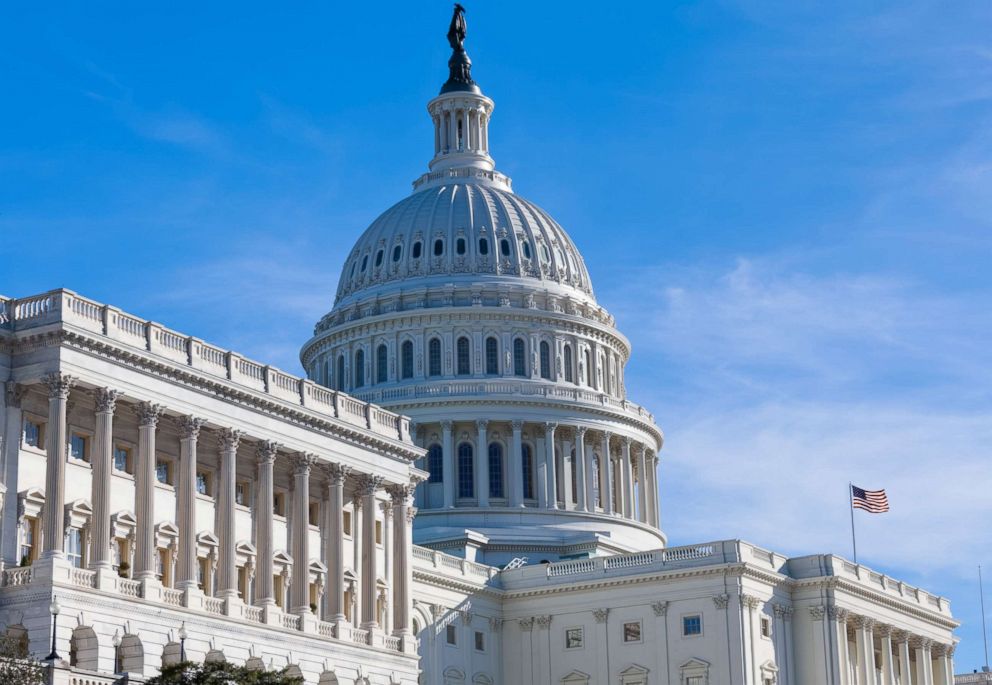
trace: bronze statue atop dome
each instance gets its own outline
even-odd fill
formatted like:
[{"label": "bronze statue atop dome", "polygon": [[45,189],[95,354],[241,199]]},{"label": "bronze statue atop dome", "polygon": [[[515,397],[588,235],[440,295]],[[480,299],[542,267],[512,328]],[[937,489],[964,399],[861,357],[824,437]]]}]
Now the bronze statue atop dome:
[{"label": "bronze statue atop dome", "polygon": [[447,38],[453,52],[448,62],[449,70],[449,80],[442,86],[441,93],[464,91],[476,93],[482,93],[471,77],[471,61],[464,48],[467,26],[465,19],[465,9],[460,3],[455,3],[453,14],[449,27]]},{"label": "bronze statue atop dome", "polygon": [[464,17],[465,9],[461,4],[455,2],[454,7],[454,11],[447,36],[449,43],[454,51],[463,50],[463,44],[466,34],[467,25]]}]

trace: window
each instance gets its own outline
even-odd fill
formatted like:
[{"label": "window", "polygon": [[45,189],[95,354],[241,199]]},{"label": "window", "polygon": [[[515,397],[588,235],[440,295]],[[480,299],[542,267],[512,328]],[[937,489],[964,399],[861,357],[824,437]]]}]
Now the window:
[{"label": "window", "polygon": [[382,522],[379,520],[375,520],[375,542],[378,546],[383,544],[382,533]]},{"label": "window", "polygon": [[85,461],[89,461],[88,445],[89,441],[87,437],[79,433],[73,432],[70,437],[69,452],[70,457],[77,460]]},{"label": "window", "polygon": [[311,501],[308,508],[308,523],[312,526],[319,526],[320,516],[320,507],[319,502]]},{"label": "window", "polygon": [[623,623],[623,641],[626,643],[640,642],[642,638],[641,633],[641,621],[633,621]]},{"label": "window", "polygon": [[158,483],[169,485],[173,485],[172,474],[172,463],[164,460],[156,460],[156,479]]},{"label": "window", "polygon": [[488,447],[489,496],[496,498],[503,498],[505,495],[504,490],[503,467],[503,446],[499,443],[493,441]]},{"label": "window", "polygon": [[475,651],[485,652],[485,638],[484,633],[479,631],[475,631],[474,635],[475,641]]},{"label": "window", "polygon": [[338,356],[337,363],[336,386],[338,390],[345,390],[345,359],[343,354]]},{"label": "window", "polygon": [[286,498],[284,492],[275,492],[273,495],[273,510],[275,515],[285,517],[286,513]]},{"label": "window", "polygon": [[495,337],[490,337],[486,339],[485,345],[486,371],[486,375],[498,375],[499,371],[499,363],[498,342]]},{"label": "window", "polygon": [[379,249],[376,254],[375,259],[375,267],[377,268],[381,266],[383,259],[383,250]]},{"label": "window", "polygon": [[196,476],[196,490],[198,494],[206,496],[212,496],[212,492],[210,474],[204,471],[197,471]]},{"label": "window", "polygon": [[433,246],[433,253],[435,257],[441,257],[444,253],[444,243],[442,239],[435,239]]},{"label": "window", "polygon": [[583,647],[584,637],[583,632],[583,628],[580,627],[576,628],[568,628],[565,632],[565,649],[579,649]]},{"label": "window", "polygon": [[523,497],[526,499],[534,499],[534,475],[532,451],[530,444],[523,444],[521,452],[522,468],[521,475],[522,473]]},{"label": "window", "polygon": [[361,272],[363,273],[366,271],[368,263],[368,255],[365,255],[362,260],[361,265]]},{"label": "window", "polygon": [[543,256],[545,262],[551,262],[551,255],[547,245],[542,243],[541,248]]},{"label": "window", "polygon": [[683,637],[697,636],[702,634],[702,622],[701,615],[696,614],[696,615],[682,616],[682,631]]},{"label": "window", "polygon": [[343,511],[343,521],[342,526],[344,535],[348,536],[352,535],[352,511]]},{"label": "window", "polygon": [[515,376],[526,377],[526,358],[525,343],[523,338],[516,338],[513,342],[513,352],[514,372]]},{"label": "window", "polygon": [[235,484],[235,502],[237,505],[246,506],[250,495],[250,487],[248,482],[240,481]]},{"label": "window", "polygon": [[592,506],[601,506],[600,479],[600,459],[598,453],[593,453],[592,458],[592,478],[593,500]]},{"label": "window", "polygon": [[687,676],[685,680],[685,685],[705,685],[704,676]]},{"label": "window", "polygon": [[402,249],[401,245],[397,245],[393,247],[392,257],[392,261],[395,263],[399,261],[402,253]]},{"label": "window", "polygon": [[459,237],[456,242],[456,254],[460,255],[464,255],[466,251],[466,239]]},{"label": "window", "polygon": [[446,626],[446,640],[447,644],[452,645],[457,645],[457,632],[455,626],[450,624]]},{"label": "window", "polygon": [[364,358],[364,350],[358,350],[355,355],[355,368],[354,372],[355,380],[355,387],[358,388],[364,386],[365,382],[365,371],[364,367],[365,363]]},{"label": "window", "polygon": [[441,342],[439,338],[434,338],[429,341],[428,348],[428,376],[441,376]]},{"label": "window", "polygon": [[209,576],[209,560],[201,557],[197,559],[197,582],[200,589],[206,591],[207,589],[207,580]]},{"label": "window", "polygon": [[547,341],[542,341],[539,346],[540,362],[540,374],[542,379],[551,379],[551,373],[550,346]]},{"label": "window", "polygon": [[116,471],[128,473],[133,473],[131,448],[119,445],[116,445],[114,449],[114,468]]},{"label": "window", "polygon": [[472,444],[467,443],[462,443],[458,448],[458,473],[459,497],[464,498],[471,498],[475,496],[474,487],[474,476],[473,471],[474,465]]},{"label": "window", "polygon": [[484,238],[479,238],[479,245],[478,250],[480,255],[488,255],[489,251],[488,241]]},{"label": "window", "polygon": [[523,252],[526,259],[530,260],[532,257],[531,249],[529,241],[524,240],[522,244]]},{"label": "window", "polygon": [[69,528],[67,532],[66,541],[66,555],[67,559],[72,566],[76,568],[81,568],[83,564],[83,543],[81,530],[77,528]]},{"label": "window", "polygon": [[457,341],[457,375],[468,375],[471,373],[470,366],[470,349],[468,337],[460,337]]},{"label": "window", "polygon": [[24,445],[40,449],[44,449],[43,438],[43,424],[29,419],[24,420]]},{"label": "window", "polygon": [[419,259],[422,254],[422,242],[418,241],[413,244],[412,250],[412,259]]},{"label": "window", "polygon": [[585,360],[586,378],[586,383],[589,387],[593,387],[593,372],[591,362],[591,355],[588,349],[584,353]]},{"label": "window", "polygon": [[414,360],[413,362],[414,347],[412,341],[406,341],[402,343],[401,350],[401,377],[404,379],[408,379],[413,378],[413,374]]},{"label": "window", "polygon": [[433,483],[443,482],[443,456],[441,446],[437,444],[433,444],[428,448],[427,459],[427,469],[429,473],[428,482]]},{"label": "window", "polygon": [[763,616],[760,620],[760,626],[761,636],[765,638],[771,638],[771,620],[767,617]]},{"label": "window", "polygon": [[388,376],[388,371],[387,348],[385,344],[381,344],[377,347],[376,356],[376,365],[377,369],[376,378],[376,383],[383,383],[387,382]]},{"label": "window", "polygon": [[25,517],[22,537],[20,549],[20,559],[21,563],[32,562],[36,557],[35,542],[37,538],[37,533],[38,519],[34,517]]},{"label": "window", "polygon": [[564,366],[564,374],[566,382],[573,382],[573,358],[571,345],[567,344],[564,347],[564,358],[563,362]]},{"label": "window", "polygon": [[500,251],[503,257],[510,257],[510,244],[508,240],[504,238],[500,242]]}]

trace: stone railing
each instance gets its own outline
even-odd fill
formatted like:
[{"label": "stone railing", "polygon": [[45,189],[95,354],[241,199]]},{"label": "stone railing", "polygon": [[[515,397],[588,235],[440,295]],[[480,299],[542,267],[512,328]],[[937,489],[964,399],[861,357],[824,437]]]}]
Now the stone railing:
[{"label": "stone railing", "polygon": [[486,584],[494,580],[501,573],[499,568],[473,562],[454,556],[419,546],[413,546],[413,563],[415,568],[426,569],[437,572],[449,577],[456,577],[480,584]]},{"label": "stone railing", "polygon": [[379,435],[402,441],[409,441],[409,419],[338,392],[322,388],[311,381],[247,359],[236,353],[213,346],[197,338],[173,331],[153,322],[138,318],[113,307],[84,298],[69,290],[60,289],[27,298],[0,300],[0,330],[18,331],[54,324],[69,325],[145,351],[173,362],[225,380],[231,383],[310,410],[363,427]]},{"label": "stone railing", "polygon": [[29,584],[32,579],[32,568],[29,566],[15,568],[5,569],[0,577],[0,586],[5,587],[15,587]]}]

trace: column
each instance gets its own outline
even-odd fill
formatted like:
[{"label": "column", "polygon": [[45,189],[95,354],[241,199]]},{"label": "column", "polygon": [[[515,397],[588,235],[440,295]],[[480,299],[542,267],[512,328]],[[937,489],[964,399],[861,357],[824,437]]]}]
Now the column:
[{"label": "column", "polygon": [[326,529],[324,534],[325,546],[325,561],[328,571],[328,586],[326,593],[328,604],[327,620],[336,623],[338,628],[345,622],[344,544],[343,535],[344,482],[351,470],[350,467],[337,464],[328,464],[324,470],[326,478],[326,497],[327,505],[324,512]]},{"label": "column", "polygon": [[198,590],[197,576],[196,505],[196,479],[197,445],[198,436],[204,421],[192,416],[184,416],[179,420],[180,434],[180,461],[179,484],[177,501],[178,505],[178,527],[180,531],[176,588],[182,590]]},{"label": "column", "polygon": [[876,630],[880,637],[881,657],[881,666],[882,678],[881,685],[895,685],[895,674],[893,658],[892,639],[892,630],[891,626],[885,625],[877,625]]},{"label": "column", "polygon": [[631,441],[629,437],[623,437],[621,443],[621,456],[620,461],[623,504],[622,515],[626,518],[632,518],[633,514],[632,491],[633,491],[632,482],[632,473],[630,449]]},{"label": "column", "polygon": [[359,628],[361,621],[361,609],[363,602],[363,594],[362,587],[365,575],[362,567],[363,531],[365,527],[362,520],[363,502],[360,494],[357,490],[353,495],[352,503],[353,507],[352,514],[352,532],[353,562],[352,571],[357,578],[357,582],[352,595],[352,622],[354,627]]},{"label": "column", "polygon": [[485,420],[479,420],[477,423],[478,435],[476,455],[476,470],[475,479],[478,489],[478,503],[480,507],[489,507],[489,479],[488,456],[487,426],[488,422]]},{"label": "column", "polygon": [[522,431],[523,421],[516,420],[511,423],[512,431],[512,447],[508,466],[510,507],[523,507],[523,497],[522,468],[521,462],[522,458]]},{"label": "column", "polygon": [[954,645],[937,645],[937,671],[935,675],[935,682],[941,685],[954,685],[953,662],[953,657]]},{"label": "column", "polygon": [[274,474],[274,465],[279,445],[271,441],[262,441],[257,447],[258,489],[255,511],[256,519],[256,535],[257,565],[255,587],[255,604],[272,608],[275,604],[273,569],[273,560]]},{"label": "column", "polygon": [[587,455],[585,449],[585,435],[587,431],[587,427],[581,426],[576,428],[575,435],[575,459],[573,463],[573,469],[575,470],[576,486],[576,510],[581,511],[592,510],[592,502],[590,502],[587,495],[588,491],[587,485],[588,481]]},{"label": "column", "polygon": [[638,480],[637,484],[638,492],[638,502],[637,519],[643,523],[647,523],[648,519],[648,499],[647,495],[648,491],[647,482],[646,450],[644,446],[640,444],[637,457]]},{"label": "column", "polygon": [[854,621],[856,633],[856,642],[858,669],[858,680],[866,685],[875,685],[875,677],[874,638],[873,634],[874,620],[863,617],[857,617]]},{"label": "column", "polygon": [[101,388],[96,391],[96,428],[93,445],[91,502],[93,507],[92,538],[90,549],[90,567],[95,570],[112,570],[112,564],[110,556],[110,504],[113,463],[113,415],[120,392],[107,388]]},{"label": "column", "polygon": [[602,504],[603,512],[608,515],[612,514],[614,510],[613,495],[613,468],[610,447],[611,434],[604,431],[601,436],[600,459],[600,466],[601,472],[600,481],[600,496]]},{"label": "column", "polygon": [[563,439],[561,443],[562,465],[562,481],[561,485],[562,495],[565,510],[575,510],[575,502],[572,494],[573,472],[575,465],[571,458],[572,444],[568,439]]},{"label": "column", "polygon": [[384,579],[386,583],[386,596],[384,622],[382,629],[389,635],[392,631],[392,609],[394,597],[392,557],[392,529],[393,507],[391,500],[380,502],[379,507],[382,514],[382,530]]},{"label": "column", "polygon": [[441,422],[442,430],[443,472],[443,499],[445,508],[454,508],[455,479],[454,459],[453,450],[452,423],[449,419]]},{"label": "column", "polygon": [[933,685],[933,680],[932,657],[931,653],[932,641],[925,638],[916,638],[913,645],[915,652],[917,671],[917,681],[918,685]]},{"label": "column", "polygon": [[412,552],[411,531],[412,521],[416,511],[412,506],[411,498],[416,485],[393,485],[389,490],[393,508],[393,600],[392,604],[393,618],[393,634],[399,636],[411,636],[412,580],[412,567],[410,563]]},{"label": "column", "polygon": [[381,486],[383,481],[382,477],[365,474],[359,481],[359,492],[362,499],[363,524],[362,529],[362,576],[361,580],[362,592],[362,617],[361,628],[367,630],[376,630],[379,626],[375,616],[377,567],[375,536],[376,508],[376,492]]},{"label": "column", "polygon": [[850,658],[848,652],[847,623],[849,615],[847,610],[831,606],[828,609],[833,637],[837,646],[837,659],[836,668],[839,675],[838,682],[842,685],[855,685],[851,680]]},{"label": "column", "polygon": [[311,615],[309,589],[309,531],[310,473],[318,457],[310,453],[299,453],[293,458],[294,480],[292,550],[295,580],[290,587],[291,599],[289,606],[291,612],[300,615]]},{"label": "column", "polygon": [[660,528],[660,498],[658,476],[658,471],[659,459],[657,454],[653,454],[648,466],[649,470],[651,491],[650,490],[651,516],[649,523],[656,528]]},{"label": "column", "polygon": [[74,377],[58,372],[53,372],[43,377],[42,382],[47,386],[49,398],[49,414],[46,441],[46,489],[44,543],[44,558],[64,558],[65,532],[64,510],[65,496],[66,451],[68,442],[67,429],[67,406],[70,390],[76,382]]},{"label": "column", "polygon": [[137,463],[135,478],[136,505],[135,560],[132,577],[137,580],[152,580],[156,578],[154,519],[154,491],[156,479],[156,428],[163,411],[162,405],[143,402],[138,405],[139,433]]},{"label": "column", "polygon": [[910,648],[907,632],[901,631],[896,635],[896,640],[898,648],[899,669],[900,679],[900,685],[910,685],[911,673]]},{"label": "column", "polygon": [[556,423],[549,422],[544,424],[545,428],[545,453],[546,481],[545,506],[551,509],[558,509],[556,464],[555,451],[555,431],[557,427]]},{"label": "column", "polygon": [[238,584],[236,564],[236,527],[235,522],[237,449],[243,434],[240,430],[222,429],[218,437],[221,462],[220,476],[218,484],[218,536],[219,540],[218,561],[218,597],[230,600],[238,600]]}]

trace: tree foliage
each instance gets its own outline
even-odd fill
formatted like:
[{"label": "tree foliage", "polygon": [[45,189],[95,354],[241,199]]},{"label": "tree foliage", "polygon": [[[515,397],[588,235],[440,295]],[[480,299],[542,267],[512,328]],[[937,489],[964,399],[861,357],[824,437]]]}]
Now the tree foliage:
[{"label": "tree foliage", "polygon": [[147,685],[229,685],[233,683],[237,685],[303,685],[303,679],[295,676],[287,675],[287,668],[280,671],[255,670],[225,662],[212,662],[202,664],[187,662],[162,667],[161,674],[147,681]]},{"label": "tree foliage", "polygon": [[7,685],[41,685],[45,680],[45,670],[39,662],[31,658],[28,652],[26,641],[9,635],[0,635],[0,683]]}]

